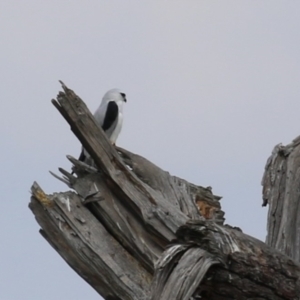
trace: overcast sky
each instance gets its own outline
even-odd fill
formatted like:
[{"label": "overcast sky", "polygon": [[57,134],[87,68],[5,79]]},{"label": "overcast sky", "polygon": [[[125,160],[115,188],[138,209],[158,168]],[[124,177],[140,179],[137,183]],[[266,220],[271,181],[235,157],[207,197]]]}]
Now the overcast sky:
[{"label": "overcast sky", "polygon": [[62,80],[84,100],[93,112],[99,104],[104,93],[111,88],[122,88],[127,95],[123,130],[117,144],[148,159],[169,172],[199,185],[212,186],[214,193],[223,196],[222,203],[227,223],[242,228],[244,232],[260,239],[265,240],[267,208],[262,208],[260,183],[266,161],[274,145],[280,142],[288,143],[299,134],[300,84],[299,1],[199,1],[120,1],[13,0],[0,2],[0,83],[1,109],[0,128],[2,140],[1,187],[0,250],[0,299],[6,300],[99,299],[98,294],[73,271],[38,233],[39,227],[28,207],[31,185],[35,179],[48,194],[68,189],[48,174],[48,170],[56,171],[58,167],[71,168],[64,155],[78,156],[80,144],[63,119],[50,103],[60,89],[58,79]]}]

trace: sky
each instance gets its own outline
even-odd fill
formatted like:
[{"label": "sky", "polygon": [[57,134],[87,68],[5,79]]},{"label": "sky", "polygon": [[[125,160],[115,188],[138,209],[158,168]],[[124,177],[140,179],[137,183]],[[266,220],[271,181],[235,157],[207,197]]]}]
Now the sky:
[{"label": "sky", "polygon": [[112,88],[121,88],[127,95],[122,132],[117,142],[119,146],[143,156],[170,173],[202,186],[212,186],[214,193],[223,197],[221,204],[228,224],[239,227],[246,233],[262,240],[266,237],[267,208],[262,208],[261,181],[266,161],[275,145],[279,143],[287,144],[300,134],[299,122],[300,98],[300,29],[300,1],[233,1],[229,0],[207,1],[144,1],[60,0],[42,1],[34,0],[20,1],[13,0],[0,2],[0,111],[1,157],[1,174],[2,213],[0,220],[0,300],[100,299],[99,295],[75,273],[38,233],[39,227],[28,207],[31,184],[36,180],[47,193],[64,191],[68,188],[47,173],[61,167],[70,170],[71,164],[66,158],[67,153],[76,157],[80,151],[80,144],[64,120],[49,101],[60,91],[59,79],[75,91],[86,103],[93,113],[105,92]]}]

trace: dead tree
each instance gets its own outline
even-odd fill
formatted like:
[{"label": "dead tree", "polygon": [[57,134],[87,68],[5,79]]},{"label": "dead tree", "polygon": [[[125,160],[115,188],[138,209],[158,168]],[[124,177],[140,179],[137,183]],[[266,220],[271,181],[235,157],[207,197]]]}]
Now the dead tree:
[{"label": "dead tree", "polygon": [[263,206],[269,204],[269,209],[267,231],[268,232],[266,242],[270,246],[278,250],[287,255],[296,261],[300,263],[300,205],[299,207],[300,199],[300,136],[286,146],[279,144],[275,146],[267,162],[262,182],[263,188]]},{"label": "dead tree", "polygon": [[113,147],[80,98],[62,83],[63,91],[52,102],[69,124],[71,129],[94,160],[94,166],[87,165],[69,156],[67,157],[74,165],[75,176],[60,168],[63,177],[54,176],[66,183],[73,191],[46,195],[37,183],[33,183],[31,201],[29,206],[41,228],[40,233],[76,272],[94,288],[105,299],[139,300],[146,299],[158,300],[223,299],[300,299],[300,265],[283,254],[260,241],[244,234],[239,229],[224,225],[224,213],[221,209],[219,196],[213,195],[210,187],[206,188],[201,187],[169,174],[142,157],[120,148]]}]

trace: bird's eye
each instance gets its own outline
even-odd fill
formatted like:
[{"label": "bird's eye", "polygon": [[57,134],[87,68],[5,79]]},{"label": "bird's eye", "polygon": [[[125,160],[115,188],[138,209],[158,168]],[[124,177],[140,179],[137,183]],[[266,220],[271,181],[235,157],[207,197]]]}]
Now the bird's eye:
[{"label": "bird's eye", "polygon": [[120,93],[126,103],[127,100],[126,97],[126,94],[124,93]]}]

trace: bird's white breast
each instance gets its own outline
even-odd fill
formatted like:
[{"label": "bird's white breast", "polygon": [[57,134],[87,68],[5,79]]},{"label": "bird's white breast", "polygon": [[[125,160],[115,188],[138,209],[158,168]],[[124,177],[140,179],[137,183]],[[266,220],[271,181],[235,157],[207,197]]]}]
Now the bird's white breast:
[{"label": "bird's white breast", "polygon": [[119,108],[119,112],[116,126],[110,137],[109,137],[112,144],[115,144],[118,137],[121,131],[123,122],[123,103],[118,103],[117,101],[117,104]]}]

